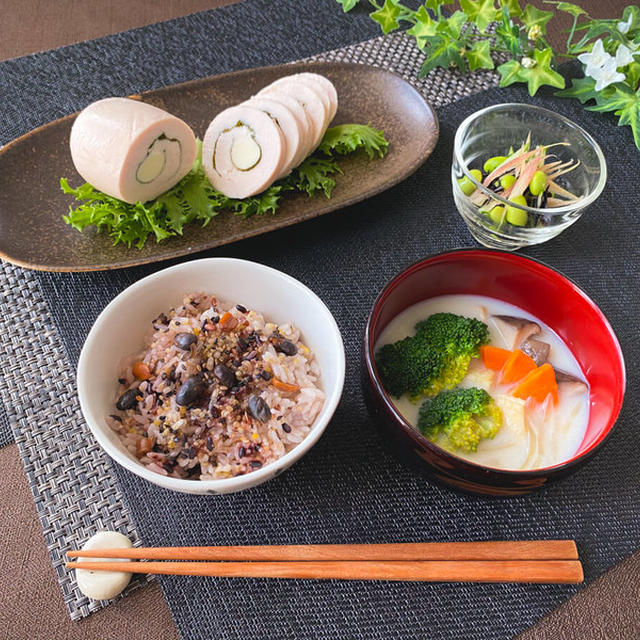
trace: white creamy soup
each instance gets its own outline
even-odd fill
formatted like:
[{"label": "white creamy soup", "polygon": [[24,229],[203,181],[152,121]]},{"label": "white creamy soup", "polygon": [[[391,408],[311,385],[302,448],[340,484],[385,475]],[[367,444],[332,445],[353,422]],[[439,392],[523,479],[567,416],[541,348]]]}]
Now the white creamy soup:
[{"label": "white creamy soup", "polygon": [[[509,394],[515,385],[499,385],[496,372],[485,367],[480,357],[472,360],[468,373],[458,386],[481,388],[488,392],[502,411],[504,423],[494,438],[481,440],[476,452],[448,447],[446,436],[441,436],[436,442],[461,457],[485,466],[514,470],[541,468],[561,463],[571,458],[577,451],[584,437],[589,415],[589,396],[586,382],[580,392],[580,384],[562,384],[558,376],[558,404],[545,403],[542,407]],[[376,354],[383,345],[414,335],[414,328],[417,323],[436,313],[451,313],[481,320],[489,327],[491,346],[512,350],[515,346],[508,343],[510,336],[501,331],[501,323],[492,316],[507,316],[529,320],[539,325],[540,331],[534,339],[550,346],[546,360],[556,369],[584,381],[584,376],[577,362],[564,342],[547,326],[538,319],[517,307],[493,298],[474,295],[448,295],[433,298],[413,305],[392,320],[379,337],[375,347]],[[418,413],[424,399],[412,402],[406,394],[399,398],[390,396],[394,405],[410,424],[417,426]]]}]

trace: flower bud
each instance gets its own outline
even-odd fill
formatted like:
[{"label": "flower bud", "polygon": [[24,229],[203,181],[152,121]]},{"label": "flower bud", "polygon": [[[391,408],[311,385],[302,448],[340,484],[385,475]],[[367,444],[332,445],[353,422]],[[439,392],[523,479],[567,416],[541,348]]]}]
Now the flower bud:
[{"label": "flower bud", "polygon": [[528,38],[530,41],[534,41],[538,39],[542,34],[542,28],[538,25],[533,25],[529,30],[528,34]]},{"label": "flower bud", "polygon": [[536,61],[530,57],[524,56],[521,60],[521,64],[523,68],[527,69],[532,68],[536,65]]}]

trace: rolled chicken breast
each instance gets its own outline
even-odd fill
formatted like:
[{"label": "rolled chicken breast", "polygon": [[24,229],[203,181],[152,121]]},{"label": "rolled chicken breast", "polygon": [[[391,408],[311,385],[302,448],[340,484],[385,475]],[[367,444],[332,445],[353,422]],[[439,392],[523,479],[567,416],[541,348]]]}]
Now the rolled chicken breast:
[{"label": "rolled chicken breast", "polygon": [[260,91],[257,95],[262,97],[274,94],[283,94],[291,96],[299,102],[308,114],[313,124],[313,139],[311,147],[307,153],[315,149],[324,135],[325,127],[327,121],[328,111],[319,95],[319,91],[301,83],[296,81],[293,77],[289,76],[277,81],[269,85]]},{"label": "rolled chicken breast", "polygon": [[291,172],[292,168],[296,166],[304,159],[305,147],[304,131],[302,125],[287,106],[277,101],[267,97],[254,97],[242,104],[258,109],[268,114],[276,123],[280,127],[286,142],[286,151],[282,168],[276,179],[286,176]]},{"label": "rolled chicken breast", "polygon": [[304,72],[294,76],[302,79],[306,78],[323,87],[329,101],[330,106],[329,117],[329,123],[332,121],[336,114],[338,105],[338,100],[337,91],[331,81],[323,75],[309,72]]},{"label": "rolled chicken breast", "polygon": [[197,151],[196,140],[193,131],[184,121],[154,106],[133,99],[116,97],[103,99],[93,103],[80,112],[72,127],[70,141],[72,159],[77,171],[88,183],[106,194],[129,203],[143,202],[156,198],[179,182],[191,170]]},{"label": "rolled chicken breast", "polygon": [[210,124],[203,139],[202,152],[203,169],[214,188],[231,198],[245,198],[259,193],[269,186],[281,172],[287,156],[287,143],[279,125],[266,113],[256,108],[244,105],[239,105],[225,110],[216,116]]},{"label": "rolled chicken breast", "polygon": [[251,100],[265,98],[275,101],[287,107],[297,120],[301,128],[301,142],[299,151],[294,160],[293,168],[298,166],[306,157],[311,150],[313,142],[315,138],[315,129],[313,124],[309,115],[302,105],[294,98],[288,95],[281,93],[275,92],[268,95],[258,96],[254,96]]}]

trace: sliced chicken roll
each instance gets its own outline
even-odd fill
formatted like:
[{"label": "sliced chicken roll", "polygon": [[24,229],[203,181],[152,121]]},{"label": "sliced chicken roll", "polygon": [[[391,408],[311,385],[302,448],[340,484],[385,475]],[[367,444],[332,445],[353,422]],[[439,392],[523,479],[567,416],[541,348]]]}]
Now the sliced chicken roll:
[{"label": "sliced chicken roll", "polygon": [[298,82],[292,77],[288,76],[277,81],[266,87],[257,94],[259,96],[270,96],[280,94],[291,96],[299,102],[308,114],[313,125],[313,139],[311,147],[307,153],[309,153],[316,148],[323,136],[328,115],[328,111],[324,104],[319,91],[311,88]]},{"label": "sliced chicken roll", "polygon": [[285,138],[278,124],[265,112],[250,106],[240,105],[225,110],[216,116],[209,126],[203,139],[202,152],[203,169],[214,188],[231,198],[245,198],[259,193],[269,186],[281,172],[287,155],[287,147]]},{"label": "sliced chicken roll", "polygon": [[88,183],[106,194],[129,203],[143,202],[156,198],[179,182],[191,170],[197,151],[195,136],[190,127],[180,119],[156,107],[139,101],[126,98],[107,98],[93,103],[80,112],[73,125],[70,137],[71,156],[77,171]]},{"label": "sliced chicken roll", "polygon": [[327,97],[329,105],[329,120],[327,126],[332,121],[336,114],[338,106],[338,98],[336,89],[332,82],[327,78],[319,74],[308,72],[304,72],[293,76],[300,79],[309,81],[316,85],[321,87]]},{"label": "sliced chicken roll", "polygon": [[294,159],[293,168],[297,166],[304,160],[311,150],[315,136],[315,128],[308,113],[298,100],[288,95],[281,93],[272,93],[268,95],[256,96],[250,100],[265,98],[279,103],[287,107],[297,120],[301,128],[301,142],[299,150]]},{"label": "sliced chicken roll", "polygon": [[289,108],[280,102],[267,97],[255,97],[244,103],[244,105],[258,109],[269,115],[276,123],[280,127],[286,142],[286,151],[282,169],[276,179],[286,176],[291,172],[292,168],[298,165],[304,157],[306,141],[304,134],[305,132],[301,123],[294,115]]}]

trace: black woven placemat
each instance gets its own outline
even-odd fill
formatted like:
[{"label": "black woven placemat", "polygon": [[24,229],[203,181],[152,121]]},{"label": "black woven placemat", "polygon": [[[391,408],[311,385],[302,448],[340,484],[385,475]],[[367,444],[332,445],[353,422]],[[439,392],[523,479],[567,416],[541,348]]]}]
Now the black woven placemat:
[{"label": "black woven placemat", "polygon": [[[639,217],[633,206],[636,195],[627,174],[638,158],[627,129],[617,129],[609,118],[585,112],[576,104],[547,97],[533,100],[518,90],[492,90],[440,110],[441,140],[432,158],[412,178],[373,200],[305,224],[202,255],[231,255],[255,260],[277,267],[305,282],[327,302],[342,329],[348,356],[347,382],[342,402],[322,441],[300,463],[271,483],[246,493],[224,497],[179,496],[148,485],[120,469],[114,469],[145,544],[214,544],[488,539],[505,538],[574,537],[578,542],[589,581],[640,545],[640,465],[633,451],[639,414],[635,364],[640,346],[640,328],[634,304],[640,292],[635,241]],[[585,288],[608,316],[620,338],[629,366],[629,390],[618,428],[608,447],[587,467],[572,478],[527,498],[491,499],[465,497],[432,485],[388,455],[364,411],[359,386],[359,352],[366,312],[381,285],[402,267],[432,252],[472,243],[450,199],[449,176],[452,136],[459,121],[470,112],[488,104],[512,99],[548,105],[586,126],[600,141],[611,166],[607,191],[580,222],[556,240],[527,252],[563,270]],[[511,585],[447,585],[167,578],[160,580],[179,628],[184,638],[427,638],[506,638],[523,629],[575,591],[573,587]],[[162,265],[101,274],[38,274],[38,280],[73,361],[93,319],[114,293]],[[98,97],[109,79],[91,47],[101,85],[92,89]],[[261,53],[258,62],[243,60],[238,67],[282,61]],[[88,80],[87,69],[79,56],[77,86]],[[31,110],[23,118],[30,123],[52,118]],[[47,114],[48,93],[30,100]],[[58,97],[58,109],[79,107]],[[320,2],[321,11],[332,12],[336,9]],[[131,83],[121,93],[143,88]],[[247,2],[245,8],[272,3]]]},{"label": "black woven placemat", "polygon": [[[146,544],[234,544],[545,538],[564,537],[577,539],[588,582],[640,546],[640,464],[634,452],[639,414],[635,363],[639,350],[640,325],[634,305],[640,292],[635,234],[638,218],[626,169],[638,160],[627,131],[596,114],[589,114],[573,103],[546,96],[530,100],[521,90],[491,90],[440,109],[441,139],[433,156],[413,177],[381,196],[324,218],[207,254],[236,256],[263,262],[299,278],[325,299],[341,327],[347,352],[347,378],[342,403],[321,442],[297,466],[265,486],[237,495],[210,498],[179,495],[153,487],[118,469],[116,473]],[[546,105],[584,125],[600,142],[609,161],[610,179],[605,193],[577,224],[554,241],[526,252],[562,270],[587,290],[604,311],[617,332],[629,364],[629,391],[617,429],[608,446],[588,466],[571,478],[531,496],[503,499],[472,498],[436,487],[389,456],[373,428],[363,406],[359,385],[360,347],[366,314],[378,290],[397,270],[430,253],[472,243],[453,203],[448,182],[453,135],[461,119],[478,108],[510,99]],[[160,579],[183,637],[258,638],[506,638],[527,627],[577,589],[566,586],[494,585],[449,585],[204,579],[173,577]],[[64,301],[56,305],[59,321],[68,310],[88,303],[96,309],[125,284],[158,267],[116,273],[69,276],[47,275],[40,278],[49,295],[64,282]],[[78,338],[67,334],[69,346]]]}]

